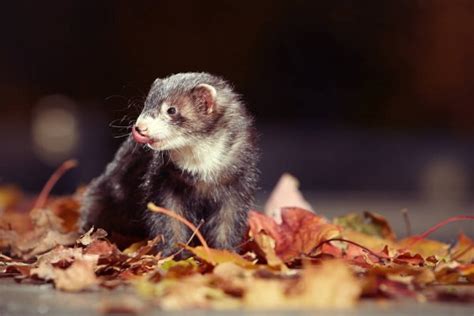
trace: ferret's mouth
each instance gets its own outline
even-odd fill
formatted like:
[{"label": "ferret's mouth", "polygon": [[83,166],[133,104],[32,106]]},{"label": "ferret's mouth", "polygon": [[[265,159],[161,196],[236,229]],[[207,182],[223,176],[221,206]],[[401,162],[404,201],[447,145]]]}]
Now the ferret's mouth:
[{"label": "ferret's mouth", "polygon": [[162,147],[163,143],[161,140],[152,140],[152,141],[147,143],[147,146],[152,149],[154,150],[158,150]]},{"label": "ferret's mouth", "polygon": [[157,145],[161,142],[158,139],[150,137],[146,131],[140,130],[141,129],[135,127],[132,131],[132,135],[134,139],[137,143],[152,145]]}]

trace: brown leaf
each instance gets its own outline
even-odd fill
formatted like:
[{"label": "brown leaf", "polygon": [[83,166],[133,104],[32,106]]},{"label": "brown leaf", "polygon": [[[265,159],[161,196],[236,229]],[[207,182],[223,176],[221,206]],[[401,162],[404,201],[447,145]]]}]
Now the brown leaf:
[{"label": "brown leaf", "polygon": [[49,208],[38,208],[34,209],[30,212],[30,216],[34,225],[36,229],[52,230],[60,232],[64,231],[63,230],[63,220],[59,217]]},{"label": "brown leaf", "polygon": [[412,254],[408,252],[404,252],[397,255],[392,259],[394,263],[403,264],[408,264],[418,266],[422,266],[425,262],[424,258],[419,254]]},{"label": "brown leaf", "polygon": [[101,256],[109,256],[115,253],[119,253],[119,251],[117,247],[109,242],[108,240],[95,240],[85,248],[84,251],[85,254],[93,254]]},{"label": "brown leaf", "polygon": [[282,211],[282,222],[279,226],[272,218],[253,211],[249,213],[249,221],[251,237],[257,236],[260,232],[264,232],[272,238],[276,243],[275,249],[278,256],[287,262],[306,254],[310,254],[319,243],[325,240],[339,236],[340,232],[337,226],[330,224],[324,219],[309,211],[297,208],[284,208]]},{"label": "brown leaf", "polygon": [[94,230],[93,226],[92,228],[80,237],[77,241],[77,243],[86,246],[90,245],[90,244],[99,239],[103,239],[104,238],[108,235],[106,231],[100,228],[95,230]]},{"label": "brown leaf", "polygon": [[31,274],[41,279],[53,281],[57,288],[66,291],[78,291],[90,288],[98,283],[95,273],[95,269],[97,265],[98,255],[83,254],[81,248],[70,248],[58,247],[44,255],[39,257],[36,267],[31,270]]},{"label": "brown leaf", "polygon": [[79,259],[75,259],[72,264],[66,269],[55,269],[55,275],[54,280],[56,288],[66,291],[79,291],[83,290],[88,289],[94,286],[98,283],[95,273],[94,273],[96,265],[93,261],[89,260]]},{"label": "brown leaf", "polygon": [[61,219],[62,230],[66,232],[76,231],[78,230],[77,223],[79,218],[80,212],[79,214],[80,205],[78,201],[72,196],[68,196],[66,197],[62,197],[55,199],[52,203],[48,205],[51,210]]},{"label": "brown leaf", "polygon": [[30,258],[36,255],[44,253],[50,250],[59,245],[73,245],[75,242],[77,237],[77,233],[62,233],[57,231],[51,230],[45,232],[43,231],[37,230],[19,240],[12,250],[15,255],[20,256],[24,258]]},{"label": "brown leaf", "polygon": [[[30,217],[28,212],[19,212],[10,210],[6,210],[1,214],[0,221],[0,229],[8,231],[8,230],[12,230],[21,235],[32,230],[33,228],[33,224]],[[2,245],[5,241],[4,242],[0,236],[0,247],[4,247]]]}]

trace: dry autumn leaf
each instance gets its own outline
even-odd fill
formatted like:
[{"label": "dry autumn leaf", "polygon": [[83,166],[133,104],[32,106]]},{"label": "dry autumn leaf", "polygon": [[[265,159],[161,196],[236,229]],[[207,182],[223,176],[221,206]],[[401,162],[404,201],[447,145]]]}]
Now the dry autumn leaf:
[{"label": "dry autumn leaf", "polygon": [[357,301],[362,291],[362,285],[355,277],[349,267],[344,262],[331,260],[323,263],[319,266],[309,266],[303,270],[300,276],[296,281],[290,280],[285,282],[275,279],[259,279],[252,282],[245,292],[244,301],[244,306],[254,309],[283,309],[336,308],[347,308],[353,306]]},{"label": "dry autumn leaf", "polygon": [[243,258],[237,254],[226,250],[215,249],[211,249],[207,250],[202,246],[193,247],[185,246],[186,249],[190,251],[199,258],[213,265],[222,264],[222,263],[231,262],[243,267],[247,268],[251,268],[255,265],[253,263]]},{"label": "dry autumn leaf", "polygon": [[461,233],[458,238],[458,241],[450,251],[451,255],[452,258],[462,263],[474,263],[474,240],[471,239],[463,233]]},{"label": "dry autumn leaf", "polygon": [[274,219],[277,223],[281,223],[281,212],[282,208],[287,207],[295,207],[309,210],[313,210],[310,204],[306,201],[301,193],[298,188],[299,184],[297,179],[289,174],[285,173],[281,177],[277,183],[265,205],[264,210],[264,214]]},{"label": "dry autumn leaf", "polygon": [[276,242],[275,249],[276,254],[286,262],[291,261],[303,255],[310,255],[314,248],[323,241],[329,239],[339,236],[340,232],[339,228],[332,224],[329,224],[324,218],[320,217],[309,211],[297,208],[282,208],[282,223],[278,224],[271,218],[265,215],[252,211],[249,216],[250,236],[257,236],[260,232],[264,232]]}]

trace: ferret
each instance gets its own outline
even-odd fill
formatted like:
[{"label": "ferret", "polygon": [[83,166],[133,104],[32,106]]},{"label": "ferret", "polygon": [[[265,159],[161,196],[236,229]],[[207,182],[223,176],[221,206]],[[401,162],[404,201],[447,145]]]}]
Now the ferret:
[{"label": "ferret", "polygon": [[224,79],[207,73],[178,73],[163,79],[156,79],[153,83],[144,104],[143,109],[132,129],[132,133],[123,143],[103,173],[92,181],[85,193],[81,215],[82,231],[86,231],[91,227],[102,228],[111,233],[140,238],[153,238],[161,235],[163,241],[157,246],[164,256],[176,252],[178,243],[188,243],[193,232],[179,221],[162,214],[149,211],[146,206],[149,201],[168,209],[182,216],[199,228],[210,247],[237,251],[247,229],[247,214],[252,204],[258,176],[257,163],[259,153],[256,143],[256,134],[253,119],[242,102],[240,97]]}]

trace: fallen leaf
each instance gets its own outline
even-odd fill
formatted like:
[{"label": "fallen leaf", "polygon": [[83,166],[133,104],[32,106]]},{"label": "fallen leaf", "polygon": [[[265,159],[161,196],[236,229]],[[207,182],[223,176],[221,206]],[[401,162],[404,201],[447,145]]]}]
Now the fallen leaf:
[{"label": "fallen leaf", "polygon": [[209,252],[202,246],[190,247],[192,246],[185,246],[185,249],[189,250],[198,257],[207,262],[213,265],[222,264],[222,263],[231,262],[246,268],[250,268],[254,267],[254,263],[246,260],[237,254],[227,250],[215,249],[209,248]]},{"label": "fallen leaf", "polygon": [[98,229],[94,229],[94,227],[92,227],[77,240],[77,244],[80,244],[84,246],[87,246],[99,239],[103,239],[104,238],[108,235],[106,231],[100,228]]},{"label": "fallen leaf", "polygon": [[382,239],[386,239],[392,241],[392,242],[396,240],[396,236],[389,224],[387,220],[382,216],[378,214],[370,212],[365,212],[362,214],[356,213],[352,213],[342,216],[334,218],[333,221],[334,224],[339,225],[347,229],[365,234],[365,235],[374,236]]},{"label": "fallen leaf", "polygon": [[414,237],[409,237],[399,241],[399,248],[409,250],[410,252],[419,254],[425,258],[432,256],[440,257],[444,257],[448,255],[449,245],[445,243],[433,240],[427,239],[420,239],[416,236],[412,236]]},{"label": "fallen leaf", "polygon": [[256,242],[263,253],[266,260],[267,265],[274,268],[282,269],[286,269],[286,266],[280,257],[277,256],[275,249],[276,244],[274,239],[262,231],[255,236],[251,236]]},{"label": "fallen leaf", "polygon": [[458,238],[458,240],[454,247],[452,248],[450,252],[453,259],[462,263],[474,263],[474,241],[467,236],[463,233],[461,233]]},{"label": "fallen leaf", "polygon": [[272,218],[253,211],[250,212],[249,217],[250,232],[251,236],[257,236],[260,232],[264,232],[276,242],[275,248],[276,254],[286,262],[291,261],[303,255],[309,255],[322,241],[336,237],[340,235],[340,231],[337,226],[330,224],[323,218],[316,215],[312,212],[297,208],[284,208],[282,211],[282,222],[279,226]]},{"label": "fallen leaf", "polygon": [[228,295],[220,289],[213,286],[214,277],[211,275],[194,274],[194,275],[184,277],[179,280],[167,279],[155,284],[143,279],[134,283],[139,292],[146,296],[155,298],[160,307],[167,310],[177,310],[198,308],[211,309],[221,309],[238,308],[241,304],[238,299]]},{"label": "fallen leaf", "polygon": [[398,244],[390,240],[362,233],[361,232],[349,229],[343,229],[341,234],[344,239],[350,240],[359,244],[376,252],[379,252],[387,246],[391,248],[398,248]]},{"label": "fallen leaf", "polygon": [[77,225],[80,213],[80,205],[79,201],[73,197],[62,197],[54,199],[48,206],[54,213],[57,217],[61,219],[62,231],[67,232],[76,231],[80,228]]},{"label": "fallen leaf", "polygon": [[[9,243],[9,246],[13,255],[27,259],[46,252],[54,248],[59,245],[73,245],[75,242],[78,234],[73,232],[69,233],[63,233],[53,230],[36,229],[23,236],[13,235]],[[0,232],[0,236],[2,236],[4,232]]]},{"label": "fallen leaf", "polygon": [[96,263],[90,260],[79,259],[75,259],[69,267],[65,269],[55,269],[55,275],[53,279],[56,287],[61,290],[68,291],[81,291],[87,289],[89,289],[94,286],[97,285],[98,281],[96,277],[95,272]]},{"label": "fallen leaf", "polygon": [[95,240],[85,248],[84,251],[85,254],[93,254],[101,256],[106,256],[104,257],[110,256],[113,254],[119,253],[119,251],[117,247],[113,244],[112,244],[107,240]]},{"label": "fallen leaf", "polygon": [[80,291],[91,287],[97,284],[95,273],[99,255],[83,254],[81,248],[65,248],[61,246],[54,249],[48,253],[39,257],[35,267],[30,271],[31,275],[44,280],[51,280],[58,289],[69,291]]},{"label": "fallen leaf", "polygon": [[281,223],[281,209],[285,207],[293,207],[300,208],[313,211],[311,205],[306,201],[301,193],[298,188],[299,184],[297,179],[291,175],[285,172],[281,177],[277,183],[265,205],[264,210],[264,214],[274,219],[277,223]]},{"label": "fallen leaf", "polygon": [[324,262],[319,266],[310,266],[303,269],[301,276],[297,281],[290,281],[282,282],[274,279],[266,280],[261,280],[257,279],[251,282],[245,293],[244,300],[244,305],[249,308],[256,309],[291,309],[324,308],[348,308],[355,305],[362,291],[362,285],[354,276],[349,267],[344,262],[332,260]]},{"label": "fallen leaf", "polygon": [[171,259],[169,259],[163,262],[160,266],[160,267],[163,271],[167,271],[172,268],[178,266],[191,267],[195,268],[198,267],[198,262],[192,257],[191,257],[184,260],[180,260],[178,261]]}]

